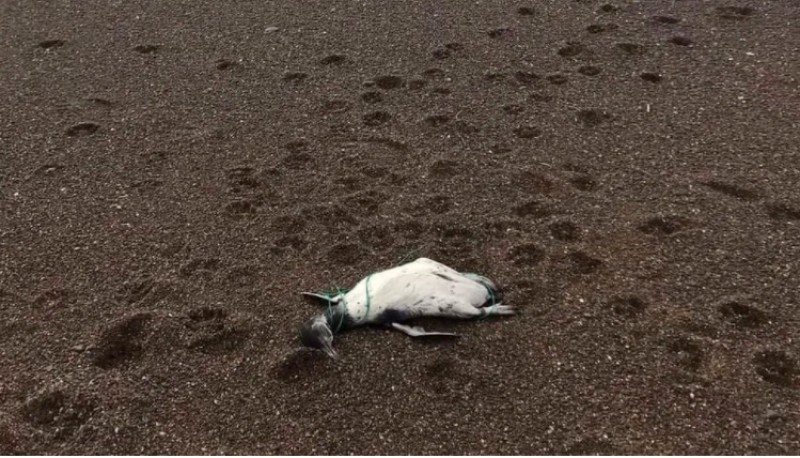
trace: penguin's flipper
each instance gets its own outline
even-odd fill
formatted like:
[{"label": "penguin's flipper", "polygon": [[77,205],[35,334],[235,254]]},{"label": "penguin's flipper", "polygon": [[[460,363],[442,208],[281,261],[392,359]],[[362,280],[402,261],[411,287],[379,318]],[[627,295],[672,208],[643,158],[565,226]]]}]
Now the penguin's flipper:
[{"label": "penguin's flipper", "polygon": [[412,337],[439,336],[458,337],[458,335],[454,333],[442,332],[429,332],[424,330],[424,328],[417,326],[408,326],[395,322],[390,325],[395,329],[401,331],[408,335]]},{"label": "penguin's flipper", "polygon": [[322,307],[327,306],[332,304],[335,305],[340,301],[342,296],[340,295],[329,297],[323,294],[308,292],[301,292],[301,294],[305,300],[313,305],[322,306]]}]

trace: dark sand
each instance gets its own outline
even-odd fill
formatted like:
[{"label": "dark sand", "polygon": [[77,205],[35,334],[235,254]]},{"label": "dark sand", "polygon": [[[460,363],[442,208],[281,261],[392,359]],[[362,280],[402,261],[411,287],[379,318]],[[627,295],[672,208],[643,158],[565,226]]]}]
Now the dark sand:
[{"label": "dark sand", "polygon": [[[569,1],[215,1],[3,0],[0,18],[0,421],[0,453],[506,454],[567,453],[800,453],[800,112],[800,3],[794,0]],[[337,338],[340,362],[297,351],[296,327],[315,311],[297,298],[297,291],[350,285],[367,273],[421,255],[498,279],[520,314],[514,318],[426,325],[463,334],[459,341],[423,343],[383,329],[359,329]]]}]

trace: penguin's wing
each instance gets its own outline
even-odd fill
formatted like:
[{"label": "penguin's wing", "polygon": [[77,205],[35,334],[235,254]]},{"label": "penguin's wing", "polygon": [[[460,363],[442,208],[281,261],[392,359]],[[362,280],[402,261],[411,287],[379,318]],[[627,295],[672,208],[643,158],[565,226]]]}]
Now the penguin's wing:
[{"label": "penguin's wing", "polygon": [[459,337],[456,333],[441,332],[429,332],[424,330],[424,328],[417,326],[410,326],[394,322],[390,325],[395,329],[401,331],[412,337],[438,336]]}]

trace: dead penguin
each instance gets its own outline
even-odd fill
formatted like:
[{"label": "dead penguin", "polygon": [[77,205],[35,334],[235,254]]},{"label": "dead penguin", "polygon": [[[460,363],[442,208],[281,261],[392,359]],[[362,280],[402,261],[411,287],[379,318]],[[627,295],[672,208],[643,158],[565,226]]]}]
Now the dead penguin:
[{"label": "dead penguin", "polygon": [[428,332],[421,328],[402,324],[411,319],[421,317],[438,317],[462,319],[478,318],[490,315],[514,315],[514,307],[501,304],[502,295],[494,283],[486,277],[471,273],[462,273],[431,259],[420,258],[412,262],[367,276],[347,292],[330,297],[322,294],[303,292],[303,296],[315,303],[327,307],[325,312],[305,322],[301,330],[301,341],[305,346],[321,350],[331,357],[336,358],[337,354],[332,345],[334,334],[346,329],[367,324],[377,324],[392,327],[413,337],[428,336],[456,336],[452,333]]}]

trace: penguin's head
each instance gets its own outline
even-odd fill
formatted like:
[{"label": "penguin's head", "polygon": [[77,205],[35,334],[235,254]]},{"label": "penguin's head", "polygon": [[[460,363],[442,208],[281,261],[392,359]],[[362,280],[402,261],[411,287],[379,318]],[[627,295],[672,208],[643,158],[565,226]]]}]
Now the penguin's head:
[{"label": "penguin's head", "polygon": [[321,350],[331,358],[336,359],[338,356],[332,345],[333,339],[333,333],[325,317],[319,316],[306,321],[302,326],[300,332],[300,338],[303,345],[310,348]]}]

